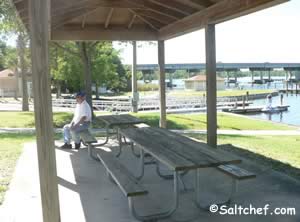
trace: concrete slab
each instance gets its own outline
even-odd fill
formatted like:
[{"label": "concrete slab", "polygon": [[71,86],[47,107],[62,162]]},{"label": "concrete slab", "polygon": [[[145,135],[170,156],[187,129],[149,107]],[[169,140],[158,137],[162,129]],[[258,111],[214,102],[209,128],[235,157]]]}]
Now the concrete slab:
[{"label": "concrete slab", "polygon": [[[78,150],[64,150],[56,149],[57,166],[61,215],[61,222],[135,222],[128,210],[127,199],[116,185],[109,180],[102,165],[98,162],[90,159],[87,153],[87,148]],[[243,167],[256,173],[258,177],[253,180],[241,181],[236,200],[237,206],[246,207],[263,207],[268,203],[270,209],[277,207],[289,207],[295,209],[296,215],[289,216],[285,215],[280,216],[276,215],[221,215],[217,213],[213,214],[208,211],[198,209],[194,203],[193,180],[193,173],[187,174],[183,179],[188,191],[181,191],[179,208],[172,217],[162,221],[167,222],[196,222],[200,221],[219,222],[223,221],[238,222],[300,222],[300,183],[286,176],[244,160]],[[20,158],[11,184],[0,212],[0,222],[42,222],[36,148],[34,143],[25,144],[23,153]],[[149,190],[150,195],[136,200],[138,210],[143,213],[154,212],[167,209],[172,201],[172,181],[162,179],[156,175],[154,166],[146,166],[145,176],[142,181],[143,185]],[[205,203],[212,203],[226,198],[230,190],[230,178],[213,169],[206,169],[201,171],[201,200]],[[132,173],[138,174],[138,159],[132,155],[129,149],[125,149],[120,159]],[[116,143],[110,143],[106,148],[116,152]]]}]

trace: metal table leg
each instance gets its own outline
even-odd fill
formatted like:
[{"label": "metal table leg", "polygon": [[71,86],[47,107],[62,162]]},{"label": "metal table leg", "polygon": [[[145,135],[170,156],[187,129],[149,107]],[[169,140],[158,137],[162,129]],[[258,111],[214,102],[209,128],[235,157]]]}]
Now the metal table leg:
[{"label": "metal table leg", "polygon": [[200,185],[199,187],[200,170],[198,169],[196,169],[195,174],[196,174],[195,177],[195,201],[197,206],[202,209],[209,210],[209,208],[211,204],[215,204],[219,206],[225,205],[229,205],[232,201],[234,198],[238,188],[237,180],[233,178],[232,177],[231,186],[231,190],[230,195],[228,199],[228,200],[222,202],[216,203],[212,203],[204,206],[200,204]]},{"label": "metal table leg", "polygon": [[170,216],[177,210],[178,206],[179,198],[178,179],[179,175],[178,172],[175,171],[173,175],[174,180],[173,201],[172,205],[170,209],[164,212],[161,212],[156,214],[146,215],[142,215],[138,214],[136,210],[134,205],[134,201],[133,197],[129,197],[128,199],[130,212],[131,212],[134,217],[138,220],[143,221],[156,221],[159,219],[161,219],[166,218]]}]

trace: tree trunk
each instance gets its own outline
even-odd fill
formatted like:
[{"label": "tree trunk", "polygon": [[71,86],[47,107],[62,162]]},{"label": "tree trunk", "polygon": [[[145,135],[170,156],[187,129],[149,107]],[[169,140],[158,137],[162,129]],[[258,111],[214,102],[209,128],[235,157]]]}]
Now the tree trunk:
[{"label": "tree trunk", "polygon": [[99,92],[98,87],[99,87],[97,83],[95,83],[95,87],[96,99],[99,99]]},{"label": "tree trunk", "polygon": [[91,89],[92,85],[92,81],[91,64],[90,57],[89,57],[87,49],[87,43],[85,42],[81,42],[79,43],[80,47],[81,57],[84,68],[84,88],[86,95],[86,99],[91,108],[93,107],[92,104],[92,91]]},{"label": "tree trunk", "polygon": [[27,82],[26,72],[25,57],[25,40],[23,35],[21,33],[18,37],[18,46],[20,67],[21,71],[22,85],[22,111],[29,111],[28,97]]},{"label": "tree trunk", "polygon": [[58,81],[56,84],[56,89],[57,89],[56,93],[56,97],[57,99],[61,97],[61,83]]}]

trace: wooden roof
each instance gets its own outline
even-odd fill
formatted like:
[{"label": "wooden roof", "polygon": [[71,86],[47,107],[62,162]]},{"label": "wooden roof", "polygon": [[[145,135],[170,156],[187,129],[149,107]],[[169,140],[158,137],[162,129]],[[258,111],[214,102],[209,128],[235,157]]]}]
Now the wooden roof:
[{"label": "wooden roof", "polygon": [[[285,2],[290,0],[49,0],[51,7],[50,17],[51,29],[51,40],[164,40],[197,30],[202,29],[206,24],[218,23]],[[28,4],[28,0],[12,0],[24,24],[29,28]]]}]

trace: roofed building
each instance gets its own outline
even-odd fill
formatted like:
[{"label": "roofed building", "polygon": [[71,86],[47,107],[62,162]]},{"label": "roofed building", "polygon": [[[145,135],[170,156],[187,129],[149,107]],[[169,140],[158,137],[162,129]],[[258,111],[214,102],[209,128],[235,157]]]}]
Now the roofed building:
[{"label": "roofed building", "polygon": [[[184,79],[185,85],[185,89],[190,90],[201,91],[205,91],[206,89],[206,75],[197,75],[185,80]],[[224,90],[225,88],[225,83],[223,78],[217,77],[217,90]]]}]

